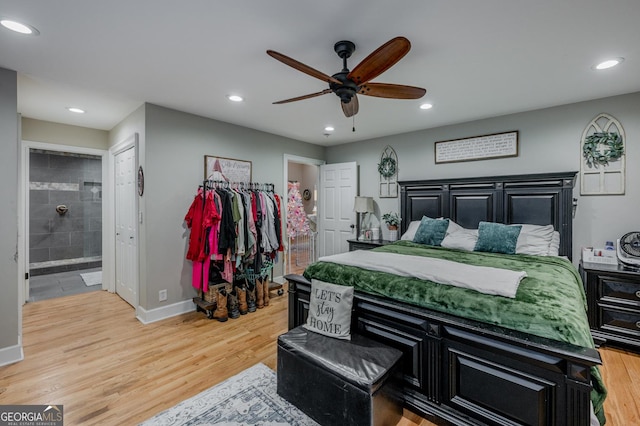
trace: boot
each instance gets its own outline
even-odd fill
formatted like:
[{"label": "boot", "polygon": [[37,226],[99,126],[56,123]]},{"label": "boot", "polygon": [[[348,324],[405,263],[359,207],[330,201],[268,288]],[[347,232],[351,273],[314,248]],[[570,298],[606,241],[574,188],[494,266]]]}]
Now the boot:
[{"label": "boot", "polygon": [[260,309],[264,307],[264,288],[262,283],[260,279],[256,279],[255,284],[255,286],[257,298],[256,305],[257,303],[257,308]]},{"label": "boot", "polygon": [[239,317],[240,315],[238,300],[238,298],[234,288],[231,292],[228,292],[227,302],[228,314],[229,318],[235,319]]},{"label": "boot", "polygon": [[247,280],[246,283],[246,288],[247,302],[248,312],[255,312],[256,310],[256,287],[255,283],[250,282],[252,281]]},{"label": "boot", "polygon": [[238,299],[238,309],[241,315],[245,315],[248,313],[247,296],[247,292],[244,286],[244,282],[239,280],[239,284],[233,284],[235,285],[234,289],[237,295]]},{"label": "boot", "polygon": [[213,314],[213,318],[219,320],[217,321],[223,322],[227,321],[228,317],[227,302],[227,294],[224,288],[216,290],[216,308]]},{"label": "boot", "polygon": [[268,306],[269,304],[269,279],[266,277],[262,279],[263,291],[263,300],[264,306]]}]

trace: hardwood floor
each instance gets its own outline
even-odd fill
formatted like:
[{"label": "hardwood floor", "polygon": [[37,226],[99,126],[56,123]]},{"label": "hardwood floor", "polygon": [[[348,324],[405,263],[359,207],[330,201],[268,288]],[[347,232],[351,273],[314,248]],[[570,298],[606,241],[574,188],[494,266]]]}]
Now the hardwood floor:
[{"label": "hardwood floor", "polygon": [[[203,313],[192,312],[147,325],[135,319],[133,309],[116,295],[101,291],[26,304],[23,310],[23,345],[26,360],[0,368],[0,404],[64,404],[65,425],[131,425],[136,424],[222,381],[259,362],[276,369],[276,337],[287,330],[287,296],[272,295],[270,306],[225,323],[207,319]],[[640,394],[640,356],[615,349],[604,348],[601,352],[604,363],[603,372],[610,393],[605,406],[609,425],[640,424],[640,407],[635,397]],[[406,410],[400,426],[427,426],[433,424]]]}]

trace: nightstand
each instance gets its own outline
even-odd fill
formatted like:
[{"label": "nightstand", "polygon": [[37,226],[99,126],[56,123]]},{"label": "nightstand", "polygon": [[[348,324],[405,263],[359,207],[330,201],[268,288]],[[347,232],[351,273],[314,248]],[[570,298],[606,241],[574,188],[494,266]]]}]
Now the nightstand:
[{"label": "nightstand", "polygon": [[603,344],[620,345],[629,350],[640,353],[640,271],[636,270],[626,269],[619,265],[609,265],[580,262],[580,271],[585,287],[588,305],[588,317],[592,335],[596,344]]},{"label": "nightstand", "polygon": [[349,244],[349,251],[360,250],[367,250],[393,243],[393,241],[387,240],[362,240],[350,239],[352,240],[347,240]]}]

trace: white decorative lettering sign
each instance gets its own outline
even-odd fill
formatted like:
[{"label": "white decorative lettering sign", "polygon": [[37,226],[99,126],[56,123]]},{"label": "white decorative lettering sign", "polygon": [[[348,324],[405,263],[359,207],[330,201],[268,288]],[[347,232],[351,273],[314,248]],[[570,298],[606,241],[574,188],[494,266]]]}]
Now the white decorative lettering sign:
[{"label": "white decorative lettering sign", "polygon": [[435,152],[435,164],[442,163],[466,161],[473,161],[486,159],[518,156],[518,131],[501,133],[447,141],[436,142],[434,146]]},{"label": "white decorative lettering sign", "polygon": [[351,313],[353,301],[354,288],[325,282],[314,279],[312,279],[311,292],[309,306],[309,314],[306,322],[303,326],[308,330],[331,337],[350,340],[350,335]]}]

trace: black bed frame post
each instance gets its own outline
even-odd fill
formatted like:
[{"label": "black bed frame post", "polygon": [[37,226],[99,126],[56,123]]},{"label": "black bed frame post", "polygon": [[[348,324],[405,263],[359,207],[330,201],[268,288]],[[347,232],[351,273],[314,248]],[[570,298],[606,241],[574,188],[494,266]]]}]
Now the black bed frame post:
[{"label": "black bed frame post", "polygon": [[572,231],[573,209],[573,190],[576,178],[576,174],[574,172],[573,176],[567,176],[563,179],[562,192],[562,199],[561,206],[565,207],[561,211],[562,216],[561,220],[562,224],[562,229],[561,234],[565,237],[561,242],[561,251],[568,254],[569,259],[572,259],[572,253],[573,249],[572,244]]},{"label": "black bed frame post", "polygon": [[[295,324],[296,320],[296,282],[292,279],[288,279],[288,329],[290,330],[296,327],[299,324]],[[284,277],[287,278],[287,276]]]},{"label": "black bed frame post", "polygon": [[406,231],[409,224],[409,220],[405,220],[405,218],[409,218],[410,214],[408,210],[410,208],[405,201],[407,199],[406,194],[406,185],[400,185],[400,203],[401,201],[400,210],[400,215],[401,219],[400,226],[400,236]]},{"label": "black bed frame post", "polygon": [[573,409],[566,409],[566,424],[573,426],[580,426],[590,424],[591,410],[590,399],[591,385],[590,387],[591,377],[589,367],[584,365],[569,363],[567,367],[568,371],[566,378],[566,406]]}]

